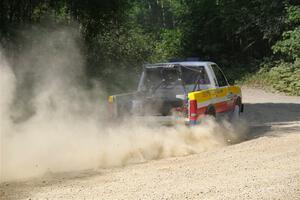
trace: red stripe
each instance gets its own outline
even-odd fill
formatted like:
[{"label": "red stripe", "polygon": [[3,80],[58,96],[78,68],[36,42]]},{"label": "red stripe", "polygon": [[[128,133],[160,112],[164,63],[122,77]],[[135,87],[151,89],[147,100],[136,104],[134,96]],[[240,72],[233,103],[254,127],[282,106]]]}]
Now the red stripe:
[{"label": "red stripe", "polygon": [[217,113],[226,112],[228,109],[228,105],[226,101],[222,102],[221,102],[214,104],[216,112]]}]

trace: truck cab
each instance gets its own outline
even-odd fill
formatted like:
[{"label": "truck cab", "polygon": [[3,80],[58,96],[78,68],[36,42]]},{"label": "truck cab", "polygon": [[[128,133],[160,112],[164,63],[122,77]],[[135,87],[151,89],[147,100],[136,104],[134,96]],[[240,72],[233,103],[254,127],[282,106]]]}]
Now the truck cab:
[{"label": "truck cab", "polygon": [[127,116],[142,117],[147,117],[152,116],[163,121],[167,119],[171,121],[178,121],[178,119],[184,120],[186,124],[193,125],[198,124],[203,117],[209,115],[214,117],[218,117],[225,114],[231,117],[238,117],[243,110],[241,90],[239,86],[230,85],[222,70],[214,62],[202,61],[185,61],[181,62],[174,62],[151,64],[145,65],[138,85],[137,91],[132,93],[113,95],[109,97],[111,112],[114,118]]}]

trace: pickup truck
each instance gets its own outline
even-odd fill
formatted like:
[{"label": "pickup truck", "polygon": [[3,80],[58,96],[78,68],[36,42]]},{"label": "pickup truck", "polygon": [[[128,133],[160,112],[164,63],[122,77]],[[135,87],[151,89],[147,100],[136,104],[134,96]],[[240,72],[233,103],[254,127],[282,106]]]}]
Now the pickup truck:
[{"label": "pickup truck", "polygon": [[137,91],[131,93],[121,94],[109,96],[108,100],[111,114],[113,118],[122,118],[126,120],[128,116],[140,118],[143,117],[151,116],[163,122],[176,122],[182,119],[186,125],[195,125],[199,123],[203,117],[208,115],[213,117],[217,117],[225,115],[232,119],[238,118],[241,112],[243,112],[242,96],[240,87],[229,83],[223,72],[216,63],[204,61],[184,61],[180,62],[174,62],[151,64],[145,65],[138,85]]}]

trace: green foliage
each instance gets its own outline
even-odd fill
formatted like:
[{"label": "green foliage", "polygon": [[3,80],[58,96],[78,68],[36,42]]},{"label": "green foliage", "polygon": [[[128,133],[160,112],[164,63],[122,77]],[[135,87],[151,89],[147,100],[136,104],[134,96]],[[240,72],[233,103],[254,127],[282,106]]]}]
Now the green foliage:
[{"label": "green foliage", "polygon": [[256,86],[264,86],[271,87],[272,89],[292,95],[300,95],[300,6],[287,6],[286,8],[287,14],[285,22],[288,29],[282,33],[282,38],[275,43],[272,47],[273,52],[279,56],[280,60],[269,59],[269,61],[261,65],[260,70],[256,73],[248,76],[243,79],[244,83]]},{"label": "green foliage", "polygon": [[136,85],[138,75],[141,70],[143,65],[153,53],[153,46],[148,42],[153,40],[149,35],[144,35],[142,29],[138,27],[128,27],[129,25],[123,26],[111,26],[110,30],[100,34],[100,33],[91,39],[88,46],[89,47],[88,52],[90,52],[87,56],[88,62],[89,64],[87,70],[90,77],[99,79],[103,82],[108,83],[107,86],[109,90],[119,91],[129,89]]},{"label": "green foliage", "polygon": [[287,24],[291,26],[291,29],[286,31],[282,33],[282,39],[277,42],[272,48],[274,53],[280,53],[284,55],[288,58],[295,59],[300,57],[300,6],[289,6],[291,7],[287,7],[287,12],[288,16],[287,19]]},{"label": "green foliage", "polygon": [[300,26],[292,30],[284,32],[282,36],[283,38],[283,39],[277,42],[272,48],[275,54],[276,53],[281,53],[284,55],[288,56],[288,58],[290,58],[295,59],[300,57]]},{"label": "green foliage", "polygon": [[[22,50],[24,41],[33,41],[35,36],[22,36],[22,31],[31,27],[45,27],[42,31],[50,30],[56,27],[69,26],[75,27],[82,35],[84,42],[84,55],[86,59],[86,71],[89,77],[98,79],[106,83],[109,90],[116,91],[126,90],[134,86],[144,63],[165,61],[170,58],[199,57],[204,60],[212,60],[221,65],[230,79],[240,78],[245,74],[258,71],[259,80],[263,80],[260,84],[267,84],[280,91],[284,90],[291,94],[297,94],[298,83],[290,79],[295,79],[298,72],[300,49],[300,12],[299,5],[288,0],[257,0],[245,1],[223,0],[103,0],[45,0],[21,1],[17,4],[10,0],[1,0],[0,5],[0,42],[5,50],[14,54]],[[267,58],[269,64],[259,65]],[[246,79],[251,81],[251,75]]]},{"label": "green foliage", "polygon": [[287,9],[288,17],[287,16],[287,21],[288,23],[297,24],[299,25],[300,21],[300,6],[289,6],[285,9]]},{"label": "green foliage", "polygon": [[285,13],[284,6],[284,1],[274,0],[263,0],[241,1],[224,0],[220,1],[202,0],[198,1],[185,1],[188,6],[188,11],[184,17],[185,19],[184,40],[188,42],[184,46],[188,54],[193,54],[208,59],[221,60],[224,64],[228,62],[227,68],[235,62],[242,64],[245,66],[249,65],[252,60],[263,59],[263,57],[271,55],[270,47],[280,35],[284,25],[284,17]]},{"label": "green foliage", "polygon": [[[268,89],[272,89],[278,91],[283,92],[290,95],[296,95],[300,96],[300,59],[296,59],[296,60],[293,64],[284,62],[281,62],[265,64],[257,73],[248,75],[243,78],[242,83],[245,84],[256,87],[262,87]],[[275,63],[275,67],[269,65],[274,65]]]},{"label": "green foliage", "polygon": [[300,95],[300,59],[297,59],[294,64],[288,63],[281,63],[277,66],[273,68],[269,71],[269,76],[271,85],[274,89],[288,94],[295,95]]},{"label": "green foliage", "polygon": [[181,55],[181,51],[182,33],[180,29],[174,29],[170,30],[166,29],[163,29],[160,35],[160,39],[155,42],[154,50],[153,55],[150,59],[155,62],[165,60],[172,58],[179,58]]}]

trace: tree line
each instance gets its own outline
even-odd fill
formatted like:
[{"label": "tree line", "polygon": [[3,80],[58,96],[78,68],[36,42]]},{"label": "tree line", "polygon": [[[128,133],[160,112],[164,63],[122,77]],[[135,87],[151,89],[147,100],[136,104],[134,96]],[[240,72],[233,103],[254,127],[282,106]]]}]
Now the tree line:
[{"label": "tree line", "polygon": [[[284,71],[288,69],[289,73],[297,74],[291,79],[279,84],[284,87],[292,85],[291,91],[297,91],[300,87],[298,79],[300,50],[300,9],[298,0],[197,0],[61,0],[1,0],[0,5],[0,41],[3,48],[13,52],[22,49],[20,32],[24,29],[39,25],[47,21],[46,32],[50,27],[73,26],[82,34],[85,46],[86,71],[89,76],[108,83],[109,89],[118,90],[126,89],[123,82],[128,80],[128,76],[122,76],[123,72],[130,72],[132,76],[136,76],[144,63],[165,61],[172,58],[198,57],[203,60],[211,60],[219,63],[232,78],[239,78],[243,75],[261,70],[265,72],[277,67]],[[275,80],[280,79],[273,70],[270,77]],[[275,85],[276,81],[268,83]]]}]

